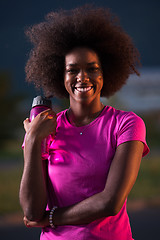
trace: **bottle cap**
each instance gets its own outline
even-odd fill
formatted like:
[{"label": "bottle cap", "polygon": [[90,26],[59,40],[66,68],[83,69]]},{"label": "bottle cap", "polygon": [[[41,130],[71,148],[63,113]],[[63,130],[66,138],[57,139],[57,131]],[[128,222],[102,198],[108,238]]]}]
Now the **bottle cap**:
[{"label": "bottle cap", "polygon": [[50,99],[40,96],[38,96],[33,99],[32,108],[36,106],[41,105],[46,106],[50,108],[52,107],[52,103]]}]

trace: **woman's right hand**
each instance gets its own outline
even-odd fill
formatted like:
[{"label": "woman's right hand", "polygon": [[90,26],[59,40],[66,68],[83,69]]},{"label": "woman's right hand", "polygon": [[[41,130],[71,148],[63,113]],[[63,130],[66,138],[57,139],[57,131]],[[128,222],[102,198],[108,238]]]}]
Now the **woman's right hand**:
[{"label": "woman's right hand", "polygon": [[41,141],[46,137],[49,135],[50,135],[54,136],[56,131],[57,121],[56,122],[57,118],[56,113],[52,110],[50,109],[46,109],[48,110],[43,111],[36,116],[30,123],[30,120],[28,118],[22,123],[24,123],[24,127],[27,136],[31,136],[40,141]]}]

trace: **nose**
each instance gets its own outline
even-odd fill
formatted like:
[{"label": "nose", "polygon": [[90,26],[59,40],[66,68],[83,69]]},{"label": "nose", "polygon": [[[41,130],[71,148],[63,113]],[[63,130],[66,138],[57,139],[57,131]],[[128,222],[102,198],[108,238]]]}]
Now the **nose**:
[{"label": "nose", "polygon": [[83,70],[80,70],[77,76],[77,82],[85,82],[89,80],[89,78],[87,72]]}]

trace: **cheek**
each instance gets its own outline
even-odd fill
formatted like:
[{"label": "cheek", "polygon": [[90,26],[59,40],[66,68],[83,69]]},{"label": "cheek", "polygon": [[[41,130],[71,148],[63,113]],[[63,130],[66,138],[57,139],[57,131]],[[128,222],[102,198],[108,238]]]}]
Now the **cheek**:
[{"label": "cheek", "polygon": [[67,92],[68,92],[68,88],[67,83],[64,79],[64,86]]},{"label": "cheek", "polygon": [[64,86],[67,87],[69,80],[69,79],[68,75],[64,75]]},{"label": "cheek", "polygon": [[99,84],[102,89],[103,86],[103,77],[101,75],[98,80]]},{"label": "cheek", "polygon": [[66,88],[67,92],[71,92],[72,90],[72,84],[73,84],[71,79],[69,78],[71,77],[65,76],[64,78],[64,82],[65,90]]}]

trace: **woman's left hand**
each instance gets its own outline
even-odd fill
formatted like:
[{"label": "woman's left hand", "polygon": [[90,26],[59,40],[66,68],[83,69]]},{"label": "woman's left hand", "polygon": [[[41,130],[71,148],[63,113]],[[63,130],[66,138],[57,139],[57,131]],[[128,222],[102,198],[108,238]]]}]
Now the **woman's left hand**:
[{"label": "woman's left hand", "polygon": [[25,225],[25,226],[29,228],[30,227],[40,227],[40,228],[49,226],[49,211],[47,211],[46,210],[45,215],[42,220],[38,221],[31,221],[29,220],[24,216],[23,220]]}]

